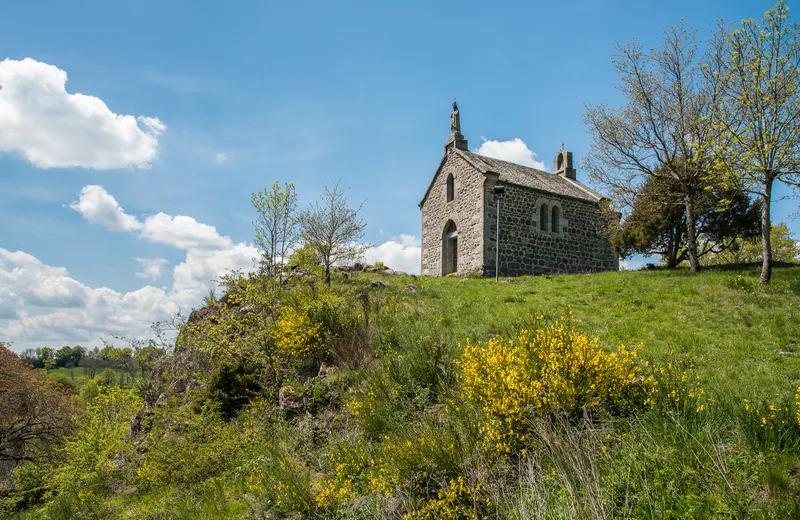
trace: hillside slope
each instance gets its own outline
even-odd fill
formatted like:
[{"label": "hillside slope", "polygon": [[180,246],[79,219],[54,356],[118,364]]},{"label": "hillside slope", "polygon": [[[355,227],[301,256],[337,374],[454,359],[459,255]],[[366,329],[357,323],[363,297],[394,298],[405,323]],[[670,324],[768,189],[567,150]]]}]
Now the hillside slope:
[{"label": "hillside slope", "polygon": [[708,270],[694,276],[684,271],[629,272],[514,278],[500,281],[476,278],[432,278],[339,271],[329,289],[312,273],[297,273],[283,288],[256,276],[228,280],[226,296],[195,312],[182,330],[175,350],[132,390],[108,387],[84,403],[86,414],[65,449],[46,466],[21,465],[14,492],[4,503],[7,511],[27,506],[24,518],[284,518],[694,518],[715,516],[787,518],[800,513],[800,336],[800,266],[782,266],[767,289],[757,286],[758,268]]}]

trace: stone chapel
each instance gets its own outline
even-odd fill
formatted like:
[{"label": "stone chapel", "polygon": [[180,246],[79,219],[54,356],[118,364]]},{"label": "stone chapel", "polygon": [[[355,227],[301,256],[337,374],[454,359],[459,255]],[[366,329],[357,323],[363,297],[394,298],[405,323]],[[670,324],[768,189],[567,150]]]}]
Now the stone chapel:
[{"label": "stone chapel", "polygon": [[[618,270],[618,259],[605,233],[604,217],[600,207],[605,198],[597,192],[577,181],[572,153],[562,148],[556,154],[552,173],[472,153],[462,133],[458,106],[454,101],[451,116],[451,135],[446,139],[444,155],[419,205],[422,213],[422,238],[421,275],[437,275],[480,273],[486,276],[494,276],[497,241],[497,198],[500,197],[500,218],[499,273],[503,276],[554,273],[571,273]],[[503,186],[502,193],[496,193],[495,186]]]}]

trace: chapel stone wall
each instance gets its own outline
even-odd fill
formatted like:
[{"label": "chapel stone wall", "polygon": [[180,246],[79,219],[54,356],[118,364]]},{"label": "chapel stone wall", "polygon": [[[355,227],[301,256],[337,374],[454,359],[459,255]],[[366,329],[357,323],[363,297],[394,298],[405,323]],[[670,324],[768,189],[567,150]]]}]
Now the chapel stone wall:
[{"label": "chapel stone wall", "polygon": [[[453,146],[448,146],[446,160],[429,193],[422,205],[422,233],[421,274],[438,276],[443,274],[442,268],[443,234],[446,224],[451,220],[455,223],[458,233],[458,275],[483,271],[483,256],[484,249],[483,238],[484,216],[483,205],[485,177],[454,152]],[[452,201],[447,202],[447,179],[452,173],[454,180],[454,197]]]},{"label": "chapel stone wall", "polygon": [[[500,275],[507,276],[538,274],[573,273],[618,270],[619,262],[605,233],[604,218],[598,204],[515,185],[505,184],[506,188],[500,202]],[[485,261],[484,275],[493,276],[495,271],[496,235],[496,196],[492,192],[493,181],[484,187],[485,206],[484,211]],[[540,220],[542,204],[547,205],[547,213],[552,216],[552,206],[558,206],[560,223],[558,231],[554,232],[549,221],[547,230],[542,230]]]}]

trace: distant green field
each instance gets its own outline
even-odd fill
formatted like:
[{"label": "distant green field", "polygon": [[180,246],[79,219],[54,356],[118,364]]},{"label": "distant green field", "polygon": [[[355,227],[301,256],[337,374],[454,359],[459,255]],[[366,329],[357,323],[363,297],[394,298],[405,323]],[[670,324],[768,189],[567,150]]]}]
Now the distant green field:
[{"label": "distant green field", "polygon": [[711,392],[748,397],[789,396],[800,384],[800,266],[775,268],[772,284],[764,290],[758,286],[758,267],[749,267],[733,270],[706,270],[694,276],[686,270],[664,271],[636,271],[612,273],[526,277],[510,279],[496,283],[493,279],[425,278],[414,281],[397,277],[380,277],[394,287],[414,282],[422,290],[402,297],[411,307],[400,319],[415,323],[412,328],[433,323],[444,340],[459,343],[467,339],[482,340],[497,334],[510,332],[532,317],[558,318],[572,311],[575,323],[580,330],[600,337],[603,346],[610,349],[620,344],[642,346],[641,356],[653,360],[665,359],[672,352],[686,356],[695,362],[699,374]]},{"label": "distant green field", "polygon": [[60,374],[66,377],[77,381],[82,378],[91,378],[96,376],[105,370],[110,370],[114,375],[114,381],[121,386],[128,387],[138,375],[136,373],[132,375],[120,370],[111,368],[105,369],[98,368],[92,369],[84,367],[66,368],[61,367],[48,370],[48,375],[53,376]]}]

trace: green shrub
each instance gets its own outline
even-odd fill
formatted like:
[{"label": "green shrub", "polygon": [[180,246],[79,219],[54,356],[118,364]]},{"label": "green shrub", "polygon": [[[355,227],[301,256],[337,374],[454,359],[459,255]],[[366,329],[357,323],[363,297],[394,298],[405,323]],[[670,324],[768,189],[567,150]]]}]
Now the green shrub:
[{"label": "green shrub", "polygon": [[63,373],[57,372],[52,373],[48,373],[49,379],[53,381],[71,393],[75,393],[77,387],[76,383],[72,378],[67,375]]},{"label": "green shrub", "polygon": [[94,379],[100,386],[108,387],[116,384],[116,372],[110,368],[106,368],[99,373]]},{"label": "green shrub", "polygon": [[141,408],[143,402],[130,391],[111,386],[102,390],[88,407],[88,413],[78,433],[67,442],[63,451],[64,463],[57,467],[50,481],[50,487],[56,498],[48,504],[48,513],[55,517],[64,517],[65,512],[89,516],[102,514],[98,496],[106,492],[114,480],[123,478],[127,463],[135,456],[135,448],[128,440],[131,420]]},{"label": "green shrub", "polygon": [[217,407],[222,417],[226,420],[230,420],[262,389],[260,368],[251,361],[246,359],[235,358],[227,361],[216,367],[208,383],[207,396]]},{"label": "green shrub", "polygon": [[236,454],[240,453],[244,439],[240,428],[234,423],[225,423],[218,411],[206,405],[198,414],[189,407],[177,407],[171,404],[160,408],[148,421],[149,431],[146,438],[147,450],[141,463],[136,470],[139,483],[144,486],[159,486],[169,484],[198,485],[213,477],[221,475],[236,463]]},{"label": "green shrub", "polygon": [[100,386],[96,380],[90,379],[85,382],[81,387],[79,395],[80,395],[81,399],[88,403],[93,402],[98,395],[100,391]]}]

